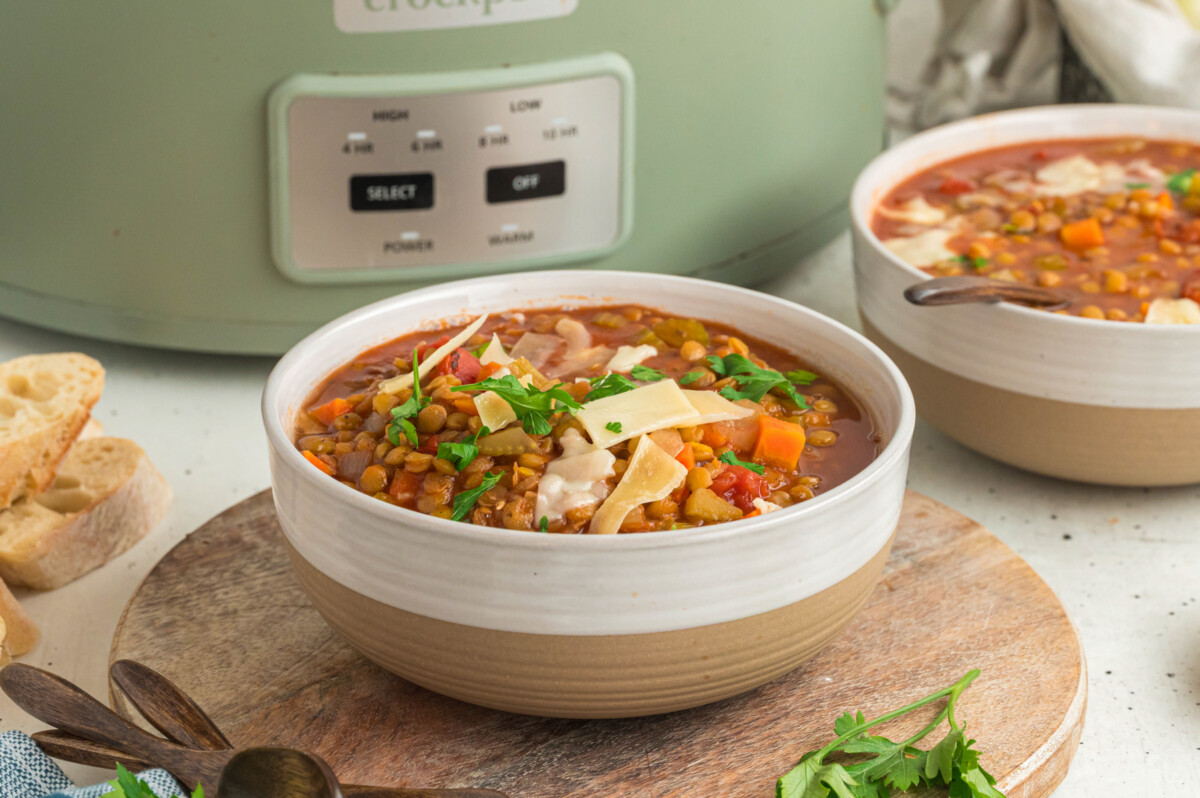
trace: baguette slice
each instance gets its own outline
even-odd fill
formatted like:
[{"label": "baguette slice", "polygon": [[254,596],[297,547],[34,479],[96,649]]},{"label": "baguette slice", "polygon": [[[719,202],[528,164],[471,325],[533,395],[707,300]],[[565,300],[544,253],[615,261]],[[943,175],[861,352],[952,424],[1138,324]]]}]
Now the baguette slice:
[{"label": "baguette slice", "polygon": [[0,576],[11,584],[40,589],[51,589],[67,583],[100,566],[131,547],[162,519],[171,500],[170,487],[137,444],[121,438],[102,437],[78,441],[65,458],[52,488],[41,495],[24,497],[0,515]]},{"label": "baguette slice", "polygon": [[0,580],[0,664],[5,664],[13,658],[25,654],[35,645],[39,637],[39,632],[36,626],[26,614],[4,582]]},{"label": "baguette slice", "polygon": [[20,496],[40,493],[52,485],[58,465],[89,419],[91,409],[99,399],[104,385],[104,369],[95,359],[76,353],[23,356],[0,365],[0,509],[10,507]]}]

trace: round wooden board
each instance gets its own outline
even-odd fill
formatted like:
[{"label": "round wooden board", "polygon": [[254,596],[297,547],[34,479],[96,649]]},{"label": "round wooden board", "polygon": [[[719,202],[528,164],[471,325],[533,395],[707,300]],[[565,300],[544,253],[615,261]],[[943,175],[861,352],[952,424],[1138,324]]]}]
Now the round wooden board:
[{"label": "round wooden board", "polygon": [[[741,697],[685,712],[632,720],[581,721],[532,718],[479,708],[428,692],[369,664],[330,631],[293,580],[267,491],[210,520],[164,557],[130,600],[113,639],[112,659],[133,658],[162,671],[197,699],[237,745],[282,744],[319,752],[345,782],[401,786],[473,786],[500,789],[513,798],[655,797],[769,798],[775,781],[802,753],[831,739],[833,720],[846,710],[861,709],[868,717],[910,702],[977,667],[984,673],[962,698],[960,714],[1000,787],[1010,798],[1046,797],[1063,778],[1079,742],[1086,701],[1086,668],[1077,634],[1051,589],[1014,552],[972,520],[919,494],[909,493],[893,551],[879,587],[851,626],[824,652],[791,674]],[[884,727],[883,733],[899,740],[929,721],[926,714]],[[128,717],[132,710],[114,690],[113,705]]]}]

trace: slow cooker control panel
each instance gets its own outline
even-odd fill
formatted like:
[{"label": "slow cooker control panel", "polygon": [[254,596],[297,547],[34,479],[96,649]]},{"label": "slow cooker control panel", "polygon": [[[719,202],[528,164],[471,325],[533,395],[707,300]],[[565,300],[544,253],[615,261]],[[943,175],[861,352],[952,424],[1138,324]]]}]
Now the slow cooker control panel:
[{"label": "slow cooker control panel", "polygon": [[277,88],[271,99],[273,244],[278,265],[289,277],[306,282],[354,282],[373,279],[439,279],[556,263],[598,255],[618,245],[629,234],[631,162],[631,74],[625,61],[614,55],[545,65],[453,74],[388,76],[296,76]]}]

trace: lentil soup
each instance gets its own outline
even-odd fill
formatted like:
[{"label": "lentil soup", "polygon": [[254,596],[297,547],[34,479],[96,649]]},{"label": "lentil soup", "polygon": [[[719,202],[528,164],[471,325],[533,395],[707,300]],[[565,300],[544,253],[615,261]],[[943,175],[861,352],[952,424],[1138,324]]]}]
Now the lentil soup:
[{"label": "lentil soup", "polygon": [[[673,317],[640,305],[505,313],[477,319],[468,325],[407,335],[361,354],[329,377],[307,402],[297,421],[296,446],[316,469],[383,502],[435,516],[486,526],[554,533],[634,533],[719,523],[771,512],[824,493],[864,469],[877,456],[881,439],[855,399],[835,382],[808,369],[797,356],[716,323]],[[414,381],[414,361],[422,374]]]},{"label": "lentil soup", "polygon": [[1200,323],[1200,200],[1200,145],[1180,142],[1122,138],[1034,142],[974,153],[917,173],[893,189],[877,207],[872,230],[896,256],[934,276],[975,275],[1062,290],[1071,304],[1058,312],[1099,320],[1158,323]]}]

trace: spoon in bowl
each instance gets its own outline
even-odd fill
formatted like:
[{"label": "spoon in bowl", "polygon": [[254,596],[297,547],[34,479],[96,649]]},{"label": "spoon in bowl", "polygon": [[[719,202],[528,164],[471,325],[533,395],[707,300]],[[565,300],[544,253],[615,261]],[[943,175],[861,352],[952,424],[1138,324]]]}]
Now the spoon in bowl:
[{"label": "spoon in bowl", "polygon": [[1064,294],[1056,290],[991,279],[980,276],[954,276],[935,278],[912,285],[904,291],[905,298],[912,304],[923,306],[936,306],[984,302],[1011,301],[1051,309],[1068,306],[1071,300]]}]

